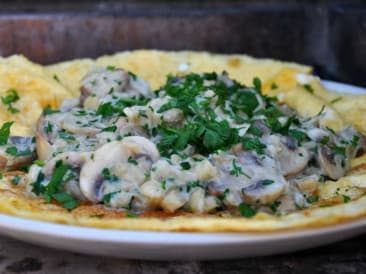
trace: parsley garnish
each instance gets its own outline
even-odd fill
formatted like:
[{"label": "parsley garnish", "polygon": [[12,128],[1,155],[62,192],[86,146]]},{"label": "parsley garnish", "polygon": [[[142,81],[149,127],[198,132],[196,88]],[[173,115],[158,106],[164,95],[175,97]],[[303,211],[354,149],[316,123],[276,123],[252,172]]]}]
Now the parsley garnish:
[{"label": "parsley garnish", "polygon": [[306,90],[310,93],[313,94],[314,92],[314,91],[313,87],[309,84],[304,84],[303,86],[305,89]]},{"label": "parsley garnish", "polygon": [[103,168],[102,173],[103,176],[105,180],[113,182],[117,181],[120,179],[115,175],[113,175],[111,174],[109,169],[107,168]]},{"label": "parsley garnish", "polygon": [[187,170],[191,169],[191,166],[189,162],[181,162],[180,165],[181,166],[183,170]]},{"label": "parsley garnish", "polygon": [[17,175],[13,177],[11,181],[13,185],[18,185],[20,180],[20,176],[18,175]]},{"label": "parsley garnish", "polygon": [[14,89],[10,89],[5,92],[8,94],[8,95],[4,97],[1,97],[1,100],[3,104],[8,106],[8,111],[9,111],[14,114],[14,113],[18,113],[19,111],[18,109],[14,108],[12,104],[19,100],[20,98],[16,90]]},{"label": "parsley garnish", "polygon": [[251,177],[247,174],[244,172],[243,171],[241,167],[239,166],[237,166],[236,161],[237,160],[233,159],[232,164],[233,168],[230,172],[230,175],[238,177],[239,175],[243,175],[249,179],[251,179]]},{"label": "parsley garnish", "polygon": [[14,122],[12,121],[8,122],[5,122],[0,129],[0,145],[4,145],[7,144],[10,133],[10,129]]},{"label": "parsley garnish", "polygon": [[129,156],[127,161],[129,161],[127,162],[133,165],[138,165],[138,164],[137,160],[134,159],[130,156]]},{"label": "parsley garnish", "polygon": [[48,106],[44,108],[43,111],[43,115],[48,115],[60,112],[60,110],[58,109],[53,109]]},{"label": "parsley garnish", "polygon": [[336,97],[338,98],[334,98],[334,99],[330,101],[330,104],[336,104],[334,103],[338,102],[342,100],[342,97]]},{"label": "parsley garnish", "polygon": [[103,129],[101,130],[104,132],[115,132],[117,128],[114,124],[113,126],[107,127],[106,127]]},{"label": "parsley garnish", "polygon": [[68,133],[65,131],[60,131],[59,134],[59,136],[61,139],[73,141],[77,139],[72,135]]},{"label": "parsley garnish", "polygon": [[28,149],[22,151],[18,151],[17,147],[9,147],[7,148],[6,148],[5,152],[10,155],[18,157],[19,156],[25,156],[33,154],[31,153],[33,152]]},{"label": "parsley garnish", "polygon": [[259,139],[255,138],[243,137],[242,140],[242,145],[244,149],[249,150],[253,150],[257,152],[257,154],[264,154],[264,149],[267,147],[262,143],[261,143]]},{"label": "parsley garnish", "polygon": [[349,196],[345,195],[343,195],[343,201],[344,203],[348,203],[351,199]]},{"label": "parsley garnish", "polygon": [[272,180],[266,179],[261,181],[262,183],[262,185],[270,185],[274,183],[274,181]]},{"label": "parsley garnish", "polygon": [[238,208],[239,208],[240,213],[243,217],[248,218],[255,216],[257,212],[252,207],[247,204],[243,202],[243,203],[240,204]]}]

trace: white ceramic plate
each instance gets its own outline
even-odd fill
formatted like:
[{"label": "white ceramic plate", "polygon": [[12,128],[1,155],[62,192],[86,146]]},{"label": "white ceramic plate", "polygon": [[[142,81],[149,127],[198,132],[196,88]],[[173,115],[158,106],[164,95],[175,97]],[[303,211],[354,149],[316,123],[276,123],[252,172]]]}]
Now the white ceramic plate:
[{"label": "white ceramic plate", "polygon": [[[173,259],[178,260],[224,259],[264,255],[271,255],[314,247],[345,239],[366,232],[366,218],[356,221],[329,227],[289,232],[265,233],[182,233],[136,231],[123,231],[80,227],[56,224],[19,218],[0,214],[0,233],[17,239],[45,246],[83,253],[127,258],[142,259],[169,260]],[[333,91],[360,94],[366,94],[366,89],[328,81],[322,81],[325,87]]]}]

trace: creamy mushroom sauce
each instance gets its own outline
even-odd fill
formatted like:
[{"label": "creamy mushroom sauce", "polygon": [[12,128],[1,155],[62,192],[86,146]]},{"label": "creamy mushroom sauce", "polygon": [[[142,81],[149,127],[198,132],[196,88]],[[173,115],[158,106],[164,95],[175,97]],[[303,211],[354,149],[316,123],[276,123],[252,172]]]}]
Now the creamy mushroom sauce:
[{"label": "creamy mushroom sauce", "polygon": [[228,212],[234,215],[250,216],[255,212],[283,213],[308,207],[317,200],[317,187],[325,180],[336,180],[345,175],[349,167],[349,162],[365,147],[363,138],[352,126],[336,134],[331,128],[319,127],[319,122],[326,114],[323,109],[317,116],[310,118],[299,117],[296,112],[285,105],[278,104],[276,98],[262,96],[260,79],[253,79],[253,87],[246,87],[231,79],[224,73],[189,74],[185,76],[168,77],[166,85],[154,93],[147,82],[124,70],[108,67],[92,69],[81,82],[81,97],[76,99],[65,101],[60,110],[46,110],[40,119],[37,128],[36,142],[38,158],[45,163],[32,165],[29,170],[27,188],[29,192],[42,196],[48,201],[55,199],[69,209],[76,207],[80,201],[102,203],[107,207],[140,213],[155,210],[169,212],[186,211],[196,213]]}]

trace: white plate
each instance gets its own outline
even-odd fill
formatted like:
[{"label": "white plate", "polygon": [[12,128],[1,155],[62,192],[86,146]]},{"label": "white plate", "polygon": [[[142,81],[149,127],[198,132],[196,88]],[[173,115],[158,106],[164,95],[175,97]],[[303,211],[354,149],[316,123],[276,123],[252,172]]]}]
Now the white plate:
[{"label": "white plate", "polygon": [[[329,227],[289,232],[266,233],[179,233],[136,231],[123,231],[80,227],[56,224],[19,218],[0,214],[0,234],[41,245],[83,253],[127,258],[142,259],[169,260],[173,259],[179,260],[223,259],[263,255],[270,255],[304,249],[319,246],[348,238],[366,232],[366,218],[356,221]],[[328,81],[323,81],[324,86],[334,91],[361,94],[366,93],[366,89]]]}]

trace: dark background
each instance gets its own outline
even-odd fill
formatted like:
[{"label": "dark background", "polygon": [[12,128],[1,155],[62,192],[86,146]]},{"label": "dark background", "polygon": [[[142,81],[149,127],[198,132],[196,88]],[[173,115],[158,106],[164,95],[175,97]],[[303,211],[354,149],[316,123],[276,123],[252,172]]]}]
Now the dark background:
[{"label": "dark background", "polygon": [[268,57],[308,64],[315,67],[315,73],[325,78],[366,86],[366,1],[353,0],[343,1],[288,1],[282,0],[260,1],[189,1],[169,0],[161,1],[51,1],[21,1],[0,1],[0,55],[9,55],[15,53],[21,53],[35,61],[45,64],[78,57],[93,57],[118,51],[142,48],[151,48],[173,50],[189,49],[225,53],[244,53],[259,57]]}]

